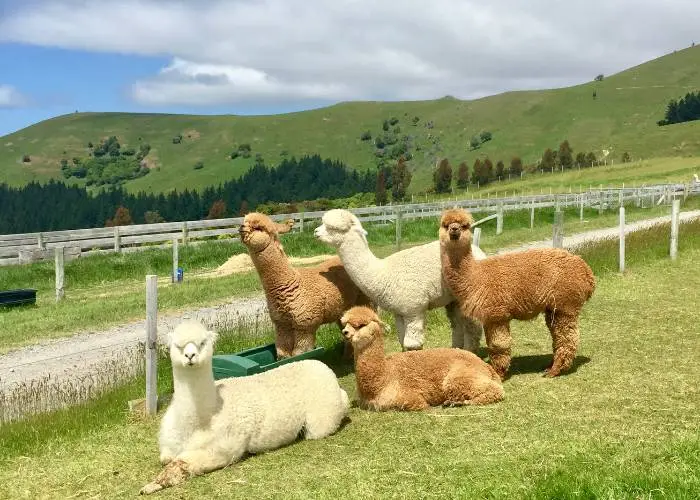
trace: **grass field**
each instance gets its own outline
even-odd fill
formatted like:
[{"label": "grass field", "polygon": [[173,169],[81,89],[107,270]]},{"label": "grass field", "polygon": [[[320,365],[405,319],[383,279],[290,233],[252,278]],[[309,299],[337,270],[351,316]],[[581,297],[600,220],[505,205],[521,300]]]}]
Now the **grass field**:
[{"label": "grass field", "polygon": [[[240,242],[208,242],[199,246],[181,247],[179,263],[185,268],[185,282],[177,287],[169,284],[172,263],[170,251],[157,249],[119,255],[109,254],[78,259],[66,264],[66,300],[56,305],[54,297],[54,270],[52,261],[25,266],[0,267],[0,289],[33,287],[37,289],[37,307],[11,309],[0,312],[0,353],[45,339],[63,337],[85,329],[99,329],[133,320],[143,319],[145,312],[144,280],[147,274],[159,274],[162,283],[159,290],[159,310],[161,314],[196,307],[222,303],[232,298],[263,292],[256,272],[250,272],[215,278],[197,278],[198,274],[215,269],[231,255],[246,252]],[[504,219],[504,233],[495,235],[495,221],[483,226],[481,246],[487,253],[531,241],[551,238],[552,210],[537,210],[534,230],[529,229],[529,215],[528,211],[506,212]],[[583,222],[579,221],[578,209],[565,210],[565,235],[594,229],[613,226],[617,223],[617,215],[613,210],[600,215],[594,210],[587,210]],[[299,257],[334,253],[333,249],[317,241],[310,231],[286,235],[283,240],[288,256]],[[427,218],[404,223],[402,230],[404,246],[435,240],[437,233],[437,218]],[[370,246],[378,256],[383,257],[396,250],[394,243],[395,231],[393,225],[382,226],[376,225],[368,228]],[[669,207],[638,209],[631,206],[627,210],[627,222],[668,214]],[[686,199],[682,210],[690,210],[700,207],[700,197]]]},{"label": "grass field", "polygon": [[[515,342],[512,376],[505,381],[506,400],[487,407],[435,409],[419,413],[373,412],[352,408],[350,422],[333,437],[314,442],[304,441],[245,461],[158,494],[164,498],[208,497],[305,498],[492,498],[524,499],[657,498],[694,499],[700,495],[700,402],[697,318],[700,247],[700,223],[682,226],[680,259],[672,263],[667,257],[667,228],[643,232],[627,237],[628,271],[623,275],[614,272],[618,249],[611,243],[581,249],[597,275],[597,290],[582,315],[582,342],[573,372],[555,379],[543,379],[540,373],[551,360],[551,341],[542,320],[512,324]],[[133,495],[159,471],[156,435],[159,420],[141,420],[124,414],[125,400],[142,395],[143,380],[137,380],[86,405],[0,427],[0,498],[121,498]],[[429,314],[427,342],[430,347],[449,344],[449,325],[442,311]],[[337,348],[327,358],[352,398],[355,394],[352,367],[339,361]],[[338,345],[337,329],[322,328],[320,342],[329,347]],[[170,390],[167,365],[161,364],[160,390]],[[241,331],[221,332],[225,341],[240,342]],[[392,335],[385,341],[388,349],[397,351],[397,343]]]},{"label": "grass field", "polygon": [[[272,116],[209,116],[113,113],[77,113],[48,120],[0,138],[0,181],[13,185],[60,176],[60,158],[87,157],[87,144],[115,134],[126,147],[138,147],[139,143],[149,143],[152,147],[149,157],[159,169],[154,169],[145,177],[126,183],[130,190],[164,191],[185,186],[202,188],[238,176],[250,168],[258,152],[269,166],[276,164],[284,153],[298,156],[315,153],[345,162],[352,167],[364,169],[375,165],[374,146],[359,139],[368,129],[374,138],[382,132],[382,121],[396,116],[401,131],[397,134],[413,136],[415,159],[410,163],[415,175],[410,190],[417,192],[429,187],[436,156],[449,158],[455,167],[463,160],[471,166],[476,158],[488,155],[495,162],[501,158],[507,165],[513,155],[521,156],[525,163],[534,162],[547,147],[556,148],[566,138],[575,151],[594,151],[600,158],[606,150],[617,163],[626,150],[633,158],[684,157],[700,154],[700,121],[662,127],[655,125],[663,116],[668,101],[697,89],[700,78],[700,46],[679,51],[605,78],[602,82],[590,82],[567,88],[506,93],[471,101],[446,98],[429,101],[393,102],[350,102],[316,110]],[[469,151],[469,138],[485,130],[492,132],[494,138],[475,151]],[[234,147],[247,142],[252,146],[252,158],[231,160],[229,156]],[[173,145],[172,137],[183,133],[183,143]],[[204,161],[204,169],[193,170],[194,163]],[[22,156],[31,155],[31,163],[23,164]],[[411,123],[414,117],[420,118],[416,126]]]}]

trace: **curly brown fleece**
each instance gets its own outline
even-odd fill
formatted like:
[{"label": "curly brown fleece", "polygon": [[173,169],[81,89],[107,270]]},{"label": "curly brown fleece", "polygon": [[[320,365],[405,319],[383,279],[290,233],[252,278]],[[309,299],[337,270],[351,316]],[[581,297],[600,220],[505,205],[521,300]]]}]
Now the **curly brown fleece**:
[{"label": "curly brown fleece", "polygon": [[475,318],[482,322],[492,364],[500,376],[504,377],[510,365],[512,340],[509,324],[512,319],[530,320],[543,313],[552,337],[553,351],[553,365],[546,371],[545,376],[553,377],[570,368],[578,348],[580,334],[578,326],[580,311],[595,290],[595,278],[590,268],[583,259],[562,249],[546,248],[499,255],[476,261],[471,254],[471,226],[474,220],[464,208],[443,211],[439,231],[443,277],[456,298],[464,315]]},{"label": "curly brown fleece", "polygon": [[374,310],[366,307],[354,307],[345,313],[341,319],[344,336],[352,342],[355,361],[355,374],[360,406],[374,410],[419,410],[438,405],[490,404],[502,400],[504,393],[499,376],[492,367],[471,352],[456,348],[442,348],[407,351],[385,356],[384,347],[384,325]]},{"label": "curly brown fleece", "polygon": [[[278,358],[294,356],[315,348],[316,331],[320,325],[339,321],[344,311],[355,305],[370,305],[370,301],[351,280],[345,271],[339,258],[331,258],[314,267],[295,268],[290,265],[278,237],[279,225],[263,214],[253,212],[246,215],[239,231],[242,242],[246,245],[263,285],[270,315],[276,329],[276,346]],[[346,344],[346,356],[350,352]]]}]

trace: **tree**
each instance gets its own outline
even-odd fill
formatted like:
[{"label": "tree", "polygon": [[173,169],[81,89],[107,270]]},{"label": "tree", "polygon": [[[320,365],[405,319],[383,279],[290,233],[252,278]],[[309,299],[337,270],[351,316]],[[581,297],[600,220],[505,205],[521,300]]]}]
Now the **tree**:
[{"label": "tree", "polygon": [[502,179],[505,175],[505,168],[504,164],[502,160],[499,160],[496,165],[496,169],[495,174],[497,178]]},{"label": "tree", "polygon": [[107,220],[105,226],[109,227],[116,226],[122,226],[129,225],[133,224],[129,209],[125,207],[120,205],[116,210],[115,214],[113,218]]},{"label": "tree", "polygon": [[492,138],[492,133],[489,131],[482,131],[480,134],[480,139],[482,143],[490,141]]},{"label": "tree", "polygon": [[481,144],[481,141],[479,137],[475,135],[470,140],[470,149],[473,150],[477,149]]},{"label": "tree", "polygon": [[631,162],[631,158],[628,152],[626,151],[625,151],[622,156],[622,162],[625,163]]},{"label": "tree", "polygon": [[511,160],[509,169],[509,173],[513,176],[520,176],[523,170],[523,166],[522,161],[520,157],[513,157]]},{"label": "tree", "polygon": [[604,77],[604,75],[602,74],[598,74],[595,78],[594,80],[598,82],[603,81]]},{"label": "tree", "polygon": [[387,203],[388,199],[385,182],[385,175],[383,170],[379,170],[376,180],[375,195],[375,204],[379,206]]},{"label": "tree", "polygon": [[596,156],[593,152],[589,152],[588,154],[587,152],[585,159],[585,163],[586,167],[597,165],[597,160]]},{"label": "tree", "polygon": [[457,187],[463,189],[467,187],[469,183],[469,173],[467,164],[464,161],[459,164],[458,168],[457,179]]},{"label": "tree", "polygon": [[393,170],[392,175],[392,201],[400,201],[404,200],[409,185],[411,181],[412,175],[405,162],[405,157],[400,157]]},{"label": "tree", "polygon": [[565,140],[560,144],[557,157],[560,165],[565,169],[570,169],[573,165],[573,153],[568,141],[569,140]]},{"label": "tree", "polygon": [[360,138],[361,138],[362,141],[367,141],[371,140],[372,136],[371,132],[368,130],[364,132],[363,132]]},{"label": "tree", "polygon": [[439,163],[433,174],[433,182],[435,193],[445,193],[450,192],[452,181],[452,168],[447,158],[443,158]]},{"label": "tree", "polygon": [[585,153],[581,152],[580,152],[576,154],[575,160],[575,164],[578,168],[582,168],[586,166],[586,157]]},{"label": "tree", "polygon": [[245,200],[245,199],[241,201],[239,212],[239,216],[245,216],[250,211],[249,208],[247,200]]},{"label": "tree", "polygon": [[487,158],[483,161],[482,166],[483,171],[484,169],[484,174],[486,177],[488,181],[490,181],[494,179],[494,167],[492,161],[488,158]]},{"label": "tree", "polygon": [[384,120],[383,123],[382,128],[384,132],[388,131],[390,127],[389,122],[388,120]]},{"label": "tree", "polygon": [[27,163],[31,162],[31,158],[30,155],[25,154],[22,159],[23,163]]},{"label": "tree", "polygon": [[472,183],[475,184],[479,183],[480,184],[484,184],[489,181],[487,180],[484,182],[481,175],[482,169],[482,165],[481,161],[478,157],[474,163],[472,169]]},{"label": "tree", "polygon": [[152,224],[165,222],[164,218],[162,217],[158,211],[146,211],[144,214],[144,220],[146,224]]},{"label": "tree", "polygon": [[555,157],[553,151],[549,148],[547,148],[544,153],[542,157],[540,165],[542,169],[551,170],[555,167]]},{"label": "tree", "polygon": [[227,209],[225,202],[220,199],[214,202],[211,206],[209,210],[208,214],[206,218],[209,219],[221,219],[225,217]]}]

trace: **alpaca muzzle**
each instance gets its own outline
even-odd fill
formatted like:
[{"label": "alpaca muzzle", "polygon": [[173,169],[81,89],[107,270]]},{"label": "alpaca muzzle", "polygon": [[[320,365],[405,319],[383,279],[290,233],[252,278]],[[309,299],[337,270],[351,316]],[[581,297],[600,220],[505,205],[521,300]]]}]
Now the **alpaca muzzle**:
[{"label": "alpaca muzzle", "polygon": [[459,228],[455,227],[450,227],[448,231],[449,236],[450,240],[451,240],[455,241],[459,239],[461,232]]}]

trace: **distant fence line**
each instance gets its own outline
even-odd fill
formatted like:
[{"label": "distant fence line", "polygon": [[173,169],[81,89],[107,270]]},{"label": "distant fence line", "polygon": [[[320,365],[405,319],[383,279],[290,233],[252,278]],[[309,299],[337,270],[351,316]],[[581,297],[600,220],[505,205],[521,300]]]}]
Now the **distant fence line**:
[{"label": "distant fence line", "polygon": [[[0,265],[11,265],[53,259],[56,247],[63,247],[66,261],[93,253],[138,251],[147,248],[170,246],[175,239],[185,246],[190,242],[223,235],[236,236],[243,217],[232,218],[133,225],[112,227],[0,235]],[[639,187],[603,188],[590,188],[586,191],[577,193],[539,194],[494,198],[466,199],[450,199],[432,202],[389,205],[349,209],[363,222],[397,222],[397,245],[400,245],[400,221],[405,220],[439,216],[445,208],[458,206],[475,213],[496,212],[499,228],[502,228],[502,214],[506,211],[530,209],[533,215],[536,208],[579,207],[582,214],[584,208],[596,208],[601,211],[633,202],[640,208],[661,204],[670,204],[674,198],[700,194],[700,183],[695,182],[688,184],[674,183]],[[320,219],[326,211],[316,211],[272,215],[272,219],[280,221],[290,218],[294,220],[294,230],[303,231],[311,223]]]}]

